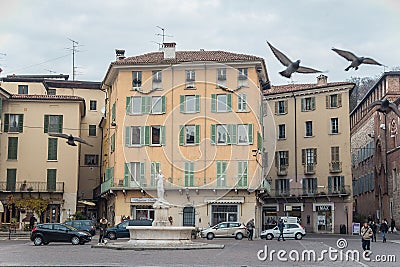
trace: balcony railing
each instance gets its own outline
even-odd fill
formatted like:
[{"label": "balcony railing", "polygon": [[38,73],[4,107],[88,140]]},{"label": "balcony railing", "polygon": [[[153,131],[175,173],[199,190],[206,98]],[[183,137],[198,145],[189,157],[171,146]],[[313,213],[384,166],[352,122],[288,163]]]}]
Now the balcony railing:
[{"label": "balcony railing", "polygon": [[288,171],[288,166],[284,165],[280,165],[282,166],[277,167],[277,175],[279,176],[283,176],[287,175]]},{"label": "balcony railing", "polygon": [[273,189],[269,190],[269,197],[281,198],[296,197],[311,197],[334,196],[342,196],[350,195],[351,193],[350,187],[351,186],[347,185],[346,186],[342,186],[339,190],[334,190],[334,188],[322,187],[324,188],[320,187],[313,189],[308,189],[304,190],[303,188],[292,188],[285,190],[277,189],[279,190]]},{"label": "balcony railing", "polygon": [[18,182],[14,183],[0,182],[0,192],[54,192],[58,192],[63,193],[64,191],[64,182],[49,183],[45,182]]},{"label": "balcony railing", "polygon": [[329,168],[331,173],[338,173],[342,171],[342,162],[336,161],[334,162],[330,162],[329,164]]},{"label": "balcony railing", "polygon": [[304,167],[304,174],[315,174],[315,164],[305,164]]}]

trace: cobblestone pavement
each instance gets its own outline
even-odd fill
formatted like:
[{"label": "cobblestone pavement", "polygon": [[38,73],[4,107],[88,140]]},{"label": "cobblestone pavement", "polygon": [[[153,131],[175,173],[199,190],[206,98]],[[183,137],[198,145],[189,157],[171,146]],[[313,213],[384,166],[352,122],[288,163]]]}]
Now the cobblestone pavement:
[{"label": "cobblestone pavement", "polygon": [[[361,242],[358,236],[308,234],[303,240],[288,239],[284,242],[275,240],[253,240],[215,239],[210,241],[202,240],[200,241],[216,244],[225,244],[225,249],[200,250],[158,251],[154,250],[138,251],[119,251],[107,249],[91,248],[91,244],[73,246],[65,243],[52,243],[46,246],[35,247],[29,240],[0,240],[0,266],[69,266],[73,265],[78,266],[268,266],[350,266],[399,266],[400,258],[400,236],[389,234],[387,243],[383,243],[379,238],[377,243],[370,243],[373,253],[370,257],[371,261],[363,259],[361,253]],[[324,255],[324,261],[320,261],[308,260],[308,252],[312,250],[316,251],[316,259]],[[346,262],[346,251],[359,251],[360,255],[360,261],[353,260],[355,254],[349,254],[350,260]],[[329,251],[334,249],[342,252],[342,261],[340,261],[340,252],[332,254],[338,257],[335,261],[329,259]],[[376,256],[382,256],[393,262],[376,262]],[[288,261],[282,261],[278,259],[279,250],[287,251],[285,255],[280,255]],[[265,249],[269,257],[272,250],[277,251],[272,254],[272,258],[263,259]],[[340,243],[341,248],[347,241],[347,246],[342,249],[338,249],[340,237],[346,239]],[[296,250],[299,254],[300,261],[293,261],[296,256]],[[305,250],[306,261],[302,261],[301,257]],[[96,236],[91,243],[97,243]],[[322,250],[328,251],[321,254]],[[127,239],[119,239],[120,242]],[[388,256],[393,255],[395,259]]]}]

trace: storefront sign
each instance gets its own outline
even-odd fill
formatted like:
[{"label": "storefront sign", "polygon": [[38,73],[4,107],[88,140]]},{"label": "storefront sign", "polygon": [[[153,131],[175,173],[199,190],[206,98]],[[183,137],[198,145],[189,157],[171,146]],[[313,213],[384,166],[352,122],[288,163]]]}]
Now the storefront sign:
[{"label": "storefront sign", "polygon": [[360,223],[352,223],[352,234],[358,234],[356,235],[360,234]]},{"label": "storefront sign", "polygon": [[130,201],[132,203],[152,203],[157,201],[157,199],[155,198],[131,198]]},{"label": "storefront sign", "polygon": [[318,225],[325,225],[326,223],[326,216],[324,215],[318,215],[318,219],[317,217],[318,221]]},{"label": "storefront sign", "polygon": [[318,212],[319,211],[329,211],[331,210],[331,206],[329,205],[323,205],[319,206],[316,206]]}]

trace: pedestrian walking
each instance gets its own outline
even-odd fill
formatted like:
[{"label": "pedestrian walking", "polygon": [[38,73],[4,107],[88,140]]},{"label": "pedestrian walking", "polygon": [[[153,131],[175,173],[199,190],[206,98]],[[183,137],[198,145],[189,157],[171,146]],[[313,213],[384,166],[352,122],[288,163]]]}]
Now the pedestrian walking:
[{"label": "pedestrian walking", "polygon": [[30,224],[30,229],[32,230],[36,221],[36,219],[34,215],[32,213],[32,215],[29,220]]},{"label": "pedestrian walking", "polygon": [[362,228],[361,229],[360,234],[362,238],[362,247],[364,251],[366,250],[370,250],[370,240],[373,235],[373,231],[370,226],[369,228],[368,222],[365,222]]},{"label": "pedestrian walking", "polygon": [[99,226],[100,230],[99,243],[104,244],[102,243],[106,243],[105,240],[106,231],[108,224],[108,223],[107,219],[103,216],[99,223],[101,224]]},{"label": "pedestrian walking", "polygon": [[254,223],[254,219],[251,219],[246,225],[246,227],[248,231],[248,240],[252,240],[251,241],[253,240],[253,235],[255,226]]},{"label": "pedestrian walking", "polygon": [[395,221],[392,217],[391,220],[390,226],[391,230],[391,232],[392,234],[395,228]]},{"label": "pedestrian walking", "polygon": [[371,226],[370,226],[373,232],[372,240],[370,241],[375,242],[376,242],[376,240],[377,226],[375,222],[376,221],[372,221],[372,222]]},{"label": "pedestrian walking", "polygon": [[280,233],[278,237],[278,241],[280,241],[280,237],[282,237],[282,240],[285,241],[284,237],[283,232],[285,225],[282,219],[281,218],[278,224],[278,228]]},{"label": "pedestrian walking", "polygon": [[383,241],[383,243],[386,243],[386,234],[388,230],[388,226],[386,220],[382,220],[382,222],[380,228],[381,234]]}]

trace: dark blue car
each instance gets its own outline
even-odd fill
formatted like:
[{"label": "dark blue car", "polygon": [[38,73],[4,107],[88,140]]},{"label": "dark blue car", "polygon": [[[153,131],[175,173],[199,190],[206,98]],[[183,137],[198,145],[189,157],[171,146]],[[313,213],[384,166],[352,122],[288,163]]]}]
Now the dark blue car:
[{"label": "dark blue car", "polygon": [[80,230],[84,230],[88,232],[93,236],[96,234],[95,228],[95,224],[90,220],[72,220],[64,222],[65,225],[69,225],[76,228]]},{"label": "dark blue car", "polygon": [[125,238],[129,237],[129,230],[125,228],[128,226],[152,226],[152,220],[126,220],[122,222],[113,227],[106,230],[106,234],[105,236],[111,240],[114,240],[118,238]]}]

